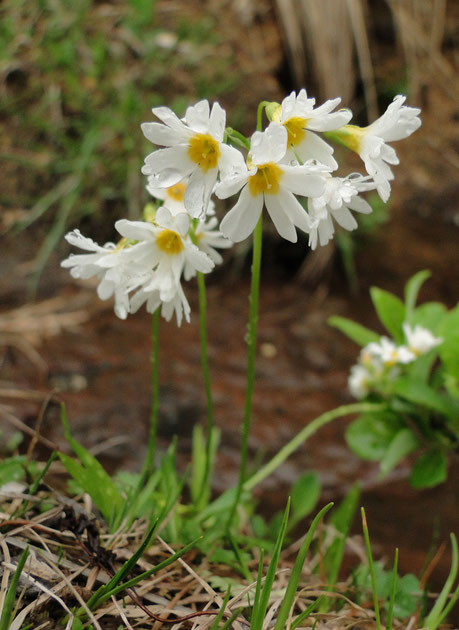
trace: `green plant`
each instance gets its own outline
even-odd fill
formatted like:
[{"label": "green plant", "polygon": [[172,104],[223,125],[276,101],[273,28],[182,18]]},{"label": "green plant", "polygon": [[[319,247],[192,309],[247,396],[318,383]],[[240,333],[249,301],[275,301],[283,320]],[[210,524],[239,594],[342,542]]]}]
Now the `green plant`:
[{"label": "green plant", "polygon": [[366,459],[380,462],[381,476],[387,475],[405,456],[417,452],[418,456],[412,468],[410,481],[413,486],[419,488],[436,486],[447,478],[447,455],[456,449],[459,441],[459,398],[457,388],[459,376],[459,306],[448,311],[440,302],[430,302],[416,306],[417,296],[422,284],[431,275],[423,270],[411,278],[405,286],[405,301],[375,286],[371,290],[371,297],[380,321],[390,335],[391,340],[343,317],[331,317],[330,323],[363,347],[358,364],[352,368],[349,384],[354,395],[365,400],[384,403],[380,409],[361,416],[352,422],[346,433],[347,443],[356,454]]}]

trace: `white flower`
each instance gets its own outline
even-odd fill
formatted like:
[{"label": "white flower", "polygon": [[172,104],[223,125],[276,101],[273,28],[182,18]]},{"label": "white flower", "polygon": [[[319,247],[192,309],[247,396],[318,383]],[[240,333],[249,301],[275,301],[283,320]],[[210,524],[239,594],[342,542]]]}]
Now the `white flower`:
[{"label": "white flower", "polygon": [[426,353],[443,342],[443,339],[433,335],[431,331],[418,325],[413,328],[408,324],[404,322],[403,329],[409,350],[415,355],[418,356],[422,355]]},{"label": "white flower", "polygon": [[382,200],[386,202],[389,197],[391,188],[389,183],[394,177],[390,165],[397,165],[399,161],[395,150],[386,143],[406,138],[419,128],[421,121],[418,116],[420,112],[419,108],[408,107],[402,104],[407,100],[405,96],[397,95],[384,114],[367,127],[361,128],[350,125],[343,129],[343,134],[337,132],[337,136],[350,148],[358,153],[364,162],[368,174],[373,177],[376,184],[376,188]]},{"label": "white flower", "polygon": [[[182,273],[186,279],[198,271],[208,273],[213,269],[214,263],[208,256],[192,243],[188,236],[189,218],[187,214],[183,213],[173,216],[167,208],[162,207],[156,212],[155,225],[149,222],[121,220],[116,222],[115,227],[122,236],[138,242],[124,252],[134,264],[149,272],[148,279],[142,278],[140,283],[145,291],[159,291],[160,302],[169,302],[175,298]],[[104,261],[107,265],[110,261]]]},{"label": "white flower", "polygon": [[365,356],[375,358],[381,361],[385,367],[391,367],[397,364],[406,364],[411,362],[417,358],[412,351],[406,346],[398,346],[391,340],[384,336],[380,338],[379,343],[375,342],[372,342],[365,347],[362,352],[363,361],[365,362]]},{"label": "white flower", "polygon": [[190,177],[184,198],[185,207],[192,217],[202,216],[206,211],[219,169],[223,173],[230,172],[234,167],[239,168],[243,160],[241,153],[236,149],[223,143],[226,118],[225,112],[218,103],[214,103],[211,111],[207,100],[203,100],[188,108],[183,122],[168,107],[153,108],[153,112],[163,123],[142,123],[142,130],[147,139],[166,148],[155,151],[146,157],[142,173],[152,176],[148,184],[154,188],[167,188],[173,186],[185,178]]},{"label": "white flower", "polygon": [[314,251],[318,241],[322,247],[331,240],[335,231],[333,223],[333,219],[343,228],[350,231],[355,229],[358,225],[350,210],[366,214],[371,213],[372,207],[364,200],[358,196],[359,192],[374,188],[373,182],[368,182],[369,178],[356,174],[351,174],[345,178],[333,177],[327,173],[324,174],[325,188],[323,194],[318,197],[310,197],[308,201],[308,210],[311,221],[311,226],[309,232],[309,244]]},{"label": "white flower", "polygon": [[359,364],[358,364],[351,367],[350,375],[348,381],[349,392],[357,399],[361,399],[368,395],[370,391],[371,375],[365,367]]},{"label": "white flower", "polygon": [[309,165],[293,166],[281,163],[287,149],[287,131],[285,127],[272,122],[264,132],[254,132],[251,141],[251,170],[245,167],[223,179],[216,187],[216,195],[223,199],[235,194],[242,188],[238,202],[225,216],[220,227],[222,233],[233,241],[238,242],[246,238],[254,230],[265,204],[268,212],[277,230],[282,237],[296,243],[297,237],[295,226],[307,232],[311,226],[308,214],[295,197],[296,194],[304,196],[317,196],[323,193],[324,181],[322,175],[315,172]]},{"label": "white flower", "polygon": [[273,120],[286,127],[288,134],[288,150],[286,156],[287,160],[298,159],[303,163],[312,159],[318,161],[334,170],[339,167],[333,156],[333,148],[315,133],[316,130],[320,132],[334,130],[348,123],[352,116],[350,110],[344,109],[337,112],[332,112],[342,99],[338,98],[327,101],[319,107],[314,109],[315,99],[307,97],[306,89],[301,89],[297,96],[294,91],[283,100],[281,105],[273,114]]},{"label": "white flower", "polygon": [[122,319],[126,318],[129,311],[129,299],[128,294],[133,270],[131,265],[127,265],[123,257],[122,243],[118,247],[109,242],[102,247],[89,238],[83,236],[78,229],[64,236],[71,245],[91,253],[71,255],[60,263],[62,267],[69,268],[73,278],[88,279],[96,276],[100,281],[97,290],[99,298],[105,300],[113,296],[115,303],[114,309],[117,316]]}]

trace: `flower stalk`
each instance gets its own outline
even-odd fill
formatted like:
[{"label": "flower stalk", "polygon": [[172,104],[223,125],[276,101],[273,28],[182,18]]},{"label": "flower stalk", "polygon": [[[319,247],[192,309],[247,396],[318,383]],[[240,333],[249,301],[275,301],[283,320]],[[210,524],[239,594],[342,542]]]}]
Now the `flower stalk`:
[{"label": "flower stalk", "polygon": [[206,400],[207,435],[206,438],[206,458],[204,471],[200,493],[196,502],[196,507],[198,507],[206,493],[209,483],[211,464],[213,435],[214,427],[214,409],[208,357],[207,326],[207,307],[206,290],[204,274],[198,272],[197,275],[199,298],[200,345],[201,351],[201,363]]},{"label": "flower stalk", "polygon": [[143,486],[147,478],[154,472],[155,466],[159,404],[159,330],[160,308],[157,308],[153,314],[152,321],[152,340],[151,363],[151,384],[152,398],[147,453],[143,465],[139,485]]},{"label": "flower stalk", "polygon": [[247,373],[246,392],[241,444],[241,454],[239,475],[235,498],[230,512],[227,524],[227,530],[231,527],[234,517],[241,495],[247,472],[248,444],[251,423],[252,403],[255,375],[255,362],[258,316],[259,292],[262,251],[262,214],[253,233],[253,253],[251,273],[250,310],[248,332]]}]

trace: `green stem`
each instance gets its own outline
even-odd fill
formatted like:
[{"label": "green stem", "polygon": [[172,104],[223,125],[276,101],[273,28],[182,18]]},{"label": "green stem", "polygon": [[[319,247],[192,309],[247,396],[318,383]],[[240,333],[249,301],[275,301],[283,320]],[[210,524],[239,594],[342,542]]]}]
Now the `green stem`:
[{"label": "green stem", "polygon": [[381,630],[378,591],[377,589],[376,576],[371,547],[366,517],[364,507],[361,508],[362,524],[366,549],[372,588],[375,615],[377,630]]},{"label": "green stem", "polygon": [[270,103],[267,101],[261,101],[259,105],[257,111],[257,131],[261,131],[262,129],[262,119],[263,109]]},{"label": "green stem", "polygon": [[372,403],[352,403],[354,404],[344,405],[320,415],[307,425],[289,442],[263,467],[243,484],[243,489],[249,491],[269,476],[277,468],[298,448],[311,436],[323,426],[340,417],[360,413],[368,413],[374,411],[380,411],[386,404]]},{"label": "green stem", "polygon": [[159,330],[160,308],[157,308],[153,315],[152,322],[152,352],[151,356],[152,368],[151,378],[152,386],[152,400],[148,443],[147,452],[143,466],[140,479],[140,485],[142,486],[147,477],[153,473],[155,466],[155,461],[157,434],[157,429],[159,405]]},{"label": "green stem", "polygon": [[253,392],[254,388],[256,343],[257,329],[260,276],[262,245],[262,216],[261,214],[253,234],[253,253],[251,274],[250,311],[248,333],[247,370],[246,396],[245,401],[244,418],[242,430],[241,451],[241,456],[239,476],[235,498],[230,513],[227,524],[227,530],[231,526],[241,495],[246,476],[248,452],[248,442],[250,430]]},{"label": "green stem", "polygon": [[199,272],[197,274],[199,297],[200,342],[201,354],[201,362],[207,405],[207,425],[206,456],[205,467],[201,489],[196,503],[199,505],[206,490],[208,484],[211,465],[212,439],[214,427],[214,413],[212,392],[209,367],[208,358],[207,327],[207,307],[205,278],[203,273]]}]

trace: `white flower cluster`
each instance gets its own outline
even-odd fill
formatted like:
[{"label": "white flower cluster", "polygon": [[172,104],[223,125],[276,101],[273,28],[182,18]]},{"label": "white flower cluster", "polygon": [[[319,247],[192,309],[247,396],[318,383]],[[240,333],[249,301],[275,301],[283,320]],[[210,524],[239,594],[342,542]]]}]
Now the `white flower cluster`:
[{"label": "white flower cluster", "polygon": [[[347,124],[353,115],[346,109],[334,111],[341,99],[333,99],[316,108],[314,100],[303,89],[297,94],[293,91],[281,104],[271,103],[265,108],[271,124],[263,131],[256,131],[249,141],[226,126],[226,113],[217,102],[211,107],[206,99],[187,109],[184,118],[180,120],[167,106],[152,109],[159,122],[143,123],[142,130],[147,139],[160,147],[147,156],[142,171],[148,178],[147,190],[164,204],[144,221],[119,220],[115,226],[122,238],[118,244],[98,245],[75,230],[66,236],[69,243],[89,253],[69,256],[62,264],[77,278],[98,277],[98,293],[102,300],[114,296],[116,314],[123,319],[145,303],[149,312],[161,307],[163,316],[170,319],[175,311],[179,325],[184,314],[188,322],[190,309],[181,285],[182,276],[186,281],[198,272],[207,273],[223,259],[216,250],[245,239],[253,231],[265,206],[279,234],[288,241],[297,242],[296,227],[309,234],[310,248],[326,244],[334,235],[334,221],[348,231],[358,226],[352,212],[369,213],[372,207],[358,194],[376,188],[385,201],[389,196],[392,173],[389,166],[398,162],[394,149],[385,143],[407,137],[420,125],[419,109],[403,106],[405,97],[397,96],[384,114],[366,129]],[[333,155],[333,149],[320,135],[322,131],[361,155],[368,175],[354,174],[343,177],[332,176],[338,165]],[[223,200],[239,192],[239,200],[223,219],[219,230],[213,211],[212,193]],[[247,147],[248,155],[230,145],[238,138]]]},{"label": "white flower cluster", "polygon": [[72,277],[85,278],[95,277],[99,279],[98,294],[101,299],[114,298],[116,315],[124,320],[129,313],[134,313],[145,303],[148,312],[154,312],[159,306],[163,316],[169,321],[175,312],[178,326],[184,317],[189,322],[190,308],[181,284],[181,278],[188,280],[198,272],[209,273],[222,259],[217,249],[230,247],[232,243],[217,230],[217,219],[209,215],[201,219],[191,220],[183,205],[186,183],[180,182],[170,188],[159,191],[147,186],[151,193],[163,201],[163,205],[145,221],[118,220],[114,226],[122,238],[117,245],[109,242],[102,247],[76,230],[66,236],[68,243],[92,253],[70,256],[61,263],[63,267],[70,268]]},{"label": "white flower cluster", "polygon": [[384,391],[386,385],[397,378],[403,365],[411,363],[442,343],[442,338],[436,337],[429,330],[418,325],[413,328],[405,322],[403,328],[407,344],[397,345],[386,337],[381,337],[379,342],[370,343],[362,349],[358,363],[352,367],[348,382],[350,392],[356,399],[361,399],[367,396],[373,391]]}]

